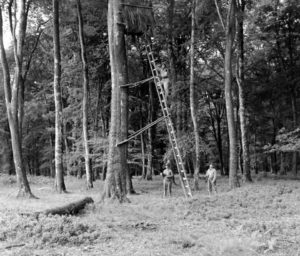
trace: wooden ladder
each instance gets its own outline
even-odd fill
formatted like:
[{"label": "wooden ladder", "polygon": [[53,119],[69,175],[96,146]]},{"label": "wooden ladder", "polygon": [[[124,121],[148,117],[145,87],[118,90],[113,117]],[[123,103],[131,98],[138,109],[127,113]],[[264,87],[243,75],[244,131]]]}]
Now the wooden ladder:
[{"label": "wooden ladder", "polygon": [[162,80],[159,74],[156,63],[156,59],[155,59],[150,45],[146,45],[146,51],[151,70],[156,88],[158,95],[164,118],[167,126],[167,130],[169,135],[169,140],[170,140],[174,156],[179,174],[180,180],[184,193],[185,197],[192,197],[191,189],[187,178],[187,174],[183,163],[180,151],[178,145],[173,124],[171,119],[166,100],[165,92],[163,86]]}]

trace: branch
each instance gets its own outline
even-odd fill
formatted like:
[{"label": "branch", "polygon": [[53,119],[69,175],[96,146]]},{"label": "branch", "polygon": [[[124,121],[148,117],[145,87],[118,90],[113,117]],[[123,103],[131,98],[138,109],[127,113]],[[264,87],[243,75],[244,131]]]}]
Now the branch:
[{"label": "branch", "polygon": [[218,15],[223,29],[225,33],[226,29],[224,23],[223,18],[221,14],[220,9],[218,5],[217,0],[214,0],[214,1]]},{"label": "branch", "polygon": [[8,8],[7,6],[9,17],[9,24],[10,30],[12,35],[14,35],[13,23],[12,18],[12,8],[13,0],[10,0],[8,4]]},{"label": "branch", "polygon": [[43,30],[40,30],[40,31],[38,35],[32,50],[30,53],[27,63],[26,68],[25,66],[25,71],[23,76],[23,80],[25,81],[27,77],[28,72],[30,67],[34,52],[36,51],[39,41],[40,37],[43,32]]}]

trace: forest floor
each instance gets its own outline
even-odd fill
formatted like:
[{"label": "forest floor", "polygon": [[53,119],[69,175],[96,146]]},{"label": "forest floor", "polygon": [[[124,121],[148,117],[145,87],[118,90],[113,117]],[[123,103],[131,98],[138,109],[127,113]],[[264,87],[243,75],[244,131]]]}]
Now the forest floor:
[{"label": "forest floor", "polygon": [[[155,177],[154,181],[144,181],[134,178],[134,186],[138,194],[129,196],[131,203],[107,202],[103,204],[98,204],[103,186],[103,181],[96,181],[94,189],[88,191],[84,189],[85,181],[66,176],[67,194],[58,194],[53,191],[53,179],[43,177],[29,177],[32,191],[40,199],[19,199],[15,198],[17,190],[14,177],[3,175],[0,178],[0,256],[15,255],[22,256],[43,255],[87,255],[115,256],[122,255],[139,255],[144,256],[166,255],[229,256],[254,256],[258,255],[287,256],[300,256],[300,180],[284,180],[269,178],[259,178],[252,184],[244,184],[239,188],[229,192],[227,178],[220,178],[218,182],[218,195],[209,197],[203,180],[202,190],[194,194],[192,199],[187,200],[183,197],[181,187],[175,185],[173,197],[169,198],[162,198],[162,181],[160,177]],[[80,216],[42,216],[37,219],[26,214],[64,205],[78,200],[86,196],[90,196],[95,200],[95,205],[90,205]]]}]

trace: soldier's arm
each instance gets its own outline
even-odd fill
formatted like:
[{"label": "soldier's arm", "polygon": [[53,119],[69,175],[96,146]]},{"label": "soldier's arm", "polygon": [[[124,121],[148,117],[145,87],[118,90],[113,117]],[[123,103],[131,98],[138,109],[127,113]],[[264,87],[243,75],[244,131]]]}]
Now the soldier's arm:
[{"label": "soldier's arm", "polygon": [[217,174],[216,170],[214,170],[213,175],[212,183],[213,182],[215,182],[217,178]]}]

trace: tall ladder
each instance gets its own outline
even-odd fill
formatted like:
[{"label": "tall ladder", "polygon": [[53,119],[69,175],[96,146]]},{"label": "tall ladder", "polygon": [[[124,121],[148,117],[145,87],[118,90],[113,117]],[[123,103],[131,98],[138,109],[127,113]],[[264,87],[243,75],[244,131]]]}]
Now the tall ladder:
[{"label": "tall ladder", "polygon": [[187,178],[187,174],[183,163],[180,151],[178,147],[177,141],[173,124],[171,120],[170,115],[167,104],[165,92],[163,86],[162,80],[157,69],[156,63],[156,59],[155,59],[150,45],[147,45],[146,48],[147,55],[156,88],[158,95],[163,114],[167,127],[167,129],[173,152],[179,174],[180,180],[184,193],[185,197],[192,197],[191,189]]}]

